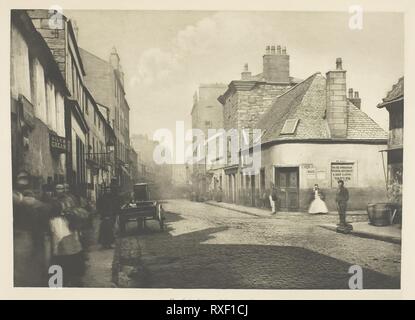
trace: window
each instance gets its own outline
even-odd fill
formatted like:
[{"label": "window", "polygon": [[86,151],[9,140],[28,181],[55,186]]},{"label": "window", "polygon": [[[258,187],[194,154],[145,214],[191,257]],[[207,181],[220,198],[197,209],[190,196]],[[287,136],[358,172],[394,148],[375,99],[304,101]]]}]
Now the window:
[{"label": "window", "polygon": [[89,114],[89,100],[87,97],[85,100],[85,108],[86,114]]},{"label": "window", "polygon": [[285,122],[283,127],[280,133],[281,134],[294,134],[298,124],[299,120],[300,119],[287,119]]}]

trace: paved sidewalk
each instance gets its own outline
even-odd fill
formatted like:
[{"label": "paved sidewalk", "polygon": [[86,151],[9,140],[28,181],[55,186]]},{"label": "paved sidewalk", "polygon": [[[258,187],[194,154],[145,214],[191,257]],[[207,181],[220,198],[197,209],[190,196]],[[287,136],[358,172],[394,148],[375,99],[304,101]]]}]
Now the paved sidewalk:
[{"label": "paved sidewalk", "polygon": [[[261,217],[268,217],[272,216],[270,209],[262,208],[251,207],[223,202],[210,201],[203,202],[210,205],[232,210],[246,214]],[[296,215],[310,215],[306,212],[296,212],[278,211],[278,216],[284,215],[286,214],[291,216]],[[347,214],[348,216],[355,215],[366,215],[367,211],[361,210],[359,211],[348,211]],[[332,211],[327,214],[332,215],[338,215],[337,211]]]},{"label": "paved sidewalk", "polygon": [[98,239],[100,220],[98,215],[95,215],[93,219],[93,226],[87,235],[87,243],[88,241],[86,252],[87,259],[86,264],[86,270],[82,280],[84,287],[99,288],[111,288],[116,286],[112,281],[112,268],[114,252],[114,249],[102,249],[101,245],[98,243]]},{"label": "paved sidewalk", "polygon": [[[351,234],[354,235],[366,238],[369,238],[394,243],[401,244],[401,231],[400,227],[396,225],[386,226],[380,227],[371,225],[367,222],[356,222],[352,223],[353,227]],[[336,231],[337,225],[333,224],[323,224],[319,226],[329,230]]]}]

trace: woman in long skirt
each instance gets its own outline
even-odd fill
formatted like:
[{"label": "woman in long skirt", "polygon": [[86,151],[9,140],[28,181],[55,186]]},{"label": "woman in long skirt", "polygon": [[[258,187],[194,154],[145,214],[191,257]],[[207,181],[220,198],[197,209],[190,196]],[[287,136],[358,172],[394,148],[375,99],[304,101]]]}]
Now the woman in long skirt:
[{"label": "woman in long skirt", "polygon": [[315,184],[313,190],[312,199],[313,199],[310,205],[309,209],[309,213],[312,214],[327,214],[328,210],[326,205],[324,201],[324,195],[317,184]]}]

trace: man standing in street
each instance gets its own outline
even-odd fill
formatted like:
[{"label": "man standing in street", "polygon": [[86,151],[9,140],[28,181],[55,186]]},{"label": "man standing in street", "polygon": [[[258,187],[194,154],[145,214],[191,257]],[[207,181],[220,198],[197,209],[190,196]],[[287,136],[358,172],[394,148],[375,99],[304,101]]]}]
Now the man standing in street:
[{"label": "man standing in street", "polygon": [[278,198],[277,190],[276,189],[273,183],[271,181],[271,185],[269,198],[271,207],[272,215],[276,214],[276,206]]},{"label": "man standing in street", "polygon": [[347,233],[351,231],[353,229],[351,224],[346,223],[346,218],[347,202],[349,199],[349,194],[348,190],[344,185],[344,181],[342,180],[338,180],[338,189],[336,195],[336,201],[338,209],[340,223],[338,224],[337,231],[340,232]]}]

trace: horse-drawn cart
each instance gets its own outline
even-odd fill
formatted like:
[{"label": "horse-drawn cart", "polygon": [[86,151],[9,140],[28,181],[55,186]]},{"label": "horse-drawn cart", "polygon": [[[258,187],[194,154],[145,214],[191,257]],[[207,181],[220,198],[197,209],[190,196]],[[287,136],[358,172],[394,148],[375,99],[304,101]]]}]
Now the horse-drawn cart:
[{"label": "horse-drawn cart", "polygon": [[138,226],[145,227],[145,220],[154,220],[158,221],[161,231],[165,230],[164,229],[164,218],[163,209],[161,203],[156,200],[151,200],[148,183],[139,183],[134,185],[133,190],[134,195],[134,199],[128,203],[122,206],[118,217],[118,221],[120,232],[124,233],[126,228],[126,224],[130,221],[136,221]]}]

